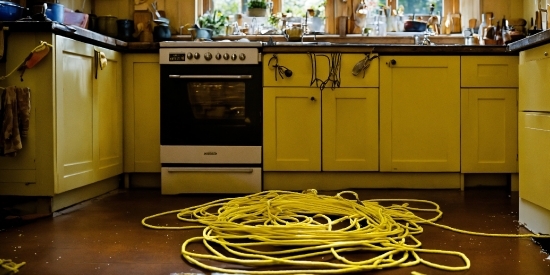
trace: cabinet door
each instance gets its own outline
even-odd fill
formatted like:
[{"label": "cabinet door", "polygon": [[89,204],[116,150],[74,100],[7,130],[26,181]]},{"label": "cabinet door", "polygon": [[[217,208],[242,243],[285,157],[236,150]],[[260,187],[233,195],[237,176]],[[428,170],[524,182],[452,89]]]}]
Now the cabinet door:
[{"label": "cabinet door", "polygon": [[517,89],[503,89],[478,88],[474,89],[462,89],[461,95],[461,172],[466,173],[495,172],[512,173],[517,173]]},{"label": "cabinet door", "polygon": [[520,52],[519,79],[519,111],[539,111],[550,112],[550,95],[548,82],[548,78],[550,75],[550,57],[547,52],[550,52],[550,44],[541,46]]},{"label": "cabinet door", "polygon": [[264,107],[263,122],[264,126],[263,145],[263,163],[265,171],[321,171],[321,100],[319,88],[264,88]]},{"label": "cabinet door", "polygon": [[59,193],[89,184],[94,180],[94,141],[96,137],[94,133],[94,101],[92,72],[94,56],[93,46],[57,35],[55,48],[56,53],[55,72],[56,83],[55,89],[56,95],[56,133],[57,139],[55,143],[57,154],[57,180],[54,193]]},{"label": "cabinet door", "polygon": [[161,172],[160,155],[160,75],[159,54],[126,54],[124,57],[124,70],[123,68],[124,82],[124,172]]},{"label": "cabinet door", "polygon": [[378,171],[378,88],[340,88],[335,90],[325,89],[322,93],[322,158],[324,171]]},{"label": "cabinet door", "polygon": [[[95,100],[94,117],[97,137],[95,146],[96,164],[94,182],[102,180],[122,173],[122,166],[123,162],[122,151],[123,146],[122,140],[122,69],[121,54],[117,52],[103,48],[95,47],[95,49],[104,53],[107,59],[107,66],[98,68],[94,67],[94,94]],[[95,76],[97,70],[97,79]]]},{"label": "cabinet door", "polygon": [[519,179],[520,183],[519,187],[520,197],[547,209],[550,209],[550,201],[547,196],[550,194],[550,171],[547,166],[550,162],[550,114],[546,113],[526,112],[519,112]]},{"label": "cabinet door", "polygon": [[401,56],[395,57],[387,56],[380,59],[380,171],[440,172],[460,172],[460,57],[426,56]]}]

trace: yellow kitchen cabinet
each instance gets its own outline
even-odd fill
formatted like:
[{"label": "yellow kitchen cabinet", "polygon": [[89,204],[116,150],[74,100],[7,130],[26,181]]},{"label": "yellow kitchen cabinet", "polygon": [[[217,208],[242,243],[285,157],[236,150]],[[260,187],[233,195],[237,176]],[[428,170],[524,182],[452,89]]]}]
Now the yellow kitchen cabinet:
[{"label": "yellow kitchen cabinet", "polygon": [[499,88],[518,87],[518,70],[519,56],[461,56],[461,87],[492,87]]},{"label": "yellow kitchen cabinet", "polygon": [[550,75],[550,43],[520,52],[519,75],[519,122],[518,126],[519,166],[519,221],[532,231],[537,233],[550,234],[550,201],[547,196],[550,192],[550,169],[548,169],[550,161],[550,100],[548,79]]},{"label": "yellow kitchen cabinet", "polygon": [[550,211],[550,200],[547,198],[550,193],[550,169],[547,168],[550,163],[550,113],[528,112],[519,112],[519,142],[520,161],[519,166],[520,184],[519,189],[521,198],[525,199]]},{"label": "yellow kitchen cabinet", "polygon": [[263,138],[263,163],[264,171],[321,171],[321,91],[316,88],[302,88],[298,87],[288,88],[277,88],[265,87],[263,97],[263,127],[264,131]]},{"label": "yellow kitchen cabinet", "polygon": [[[49,211],[53,211],[112,190],[118,187],[116,176],[122,173],[122,103],[121,54],[117,52],[46,32],[29,33],[25,32],[12,32],[8,41],[9,57],[5,64],[10,70],[20,64],[41,40],[54,45],[49,54],[34,67],[25,71],[22,83],[17,75],[8,78],[5,85],[25,86],[31,88],[31,118],[28,138],[23,138],[23,149],[14,158],[0,158],[0,195],[36,196],[51,197]],[[94,50],[103,52],[107,59],[107,67],[96,70]]]},{"label": "yellow kitchen cabinet", "polygon": [[[351,73],[356,63],[366,58],[364,54],[303,54],[264,54],[264,171],[378,171],[378,60],[374,59],[364,78],[362,73],[356,76]],[[329,84],[322,90],[315,84],[310,87],[312,77],[327,80],[329,75],[329,59],[339,70],[338,78],[341,87],[332,89]],[[275,80],[275,63],[293,71],[293,76]]]},{"label": "yellow kitchen cabinet", "polygon": [[124,173],[139,172],[161,172],[160,155],[160,75],[159,54],[125,54],[123,59],[124,91]]},{"label": "yellow kitchen cabinet", "polygon": [[520,59],[519,98],[519,111],[529,111],[550,112],[550,95],[548,81],[550,74],[550,44],[546,44],[520,53]]},{"label": "yellow kitchen cabinet", "polygon": [[[57,115],[57,164],[58,178],[56,188],[56,193],[60,193],[111,177],[122,173],[122,103],[121,54],[117,52],[70,39],[58,36],[55,43],[56,57],[56,73]],[[103,69],[95,66],[96,51],[104,53],[107,59],[107,64]]]},{"label": "yellow kitchen cabinet", "polygon": [[[331,80],[338,80],[340,84],[339,88],[350,87],[379,87],[379,63],[377,58],[372,61],[364,74],[362,70],[357,76],[352,74],[355,65],[364,59],[367,55],[360,53],[346,53],[342,54],[320,53],[305,53],[287,54],[289,53],[277,54],[268,53],[263,56],[264,67],[263,72],[264,87],[318,87],[322,81],[326,81],[329,77],[329,71],[332,70],[336,73],[331,77]],[[292,76],[288,77],[283,74],[286,69],[292,70]],[[332,81],[327,81],[326,90],[332,87]],[[333,68],[329,67],[332,62]]]},{"label": "yellow kitchen cabinet", "polygon": [[460,57],[456,56],[381,56],[380,61],[380,171],[390,172],[460,172]]},{"label": "yellow kitchen cabinet", "polygon": [[517,173],[517,166],[517,89],[491,88],[467,88],[461,90],[461,173],[492,173],[496,172],[509,173]]},{"label": "yellow kitchen cabinet", "polygon": [[335,90],[327,89],[323,90],[322,97],[322,171],[378,171],[378,88],[340,88]]}]

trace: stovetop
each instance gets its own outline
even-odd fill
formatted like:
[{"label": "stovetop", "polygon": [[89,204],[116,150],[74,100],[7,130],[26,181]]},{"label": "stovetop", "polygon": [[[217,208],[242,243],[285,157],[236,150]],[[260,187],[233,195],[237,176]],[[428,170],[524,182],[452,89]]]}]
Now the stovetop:
[{"label": "stovetop", "polygon": [[258,48],[262,47],[262,41],[250,41],[247,39],[240,39],[242,40],[231,41],[227,40],[213,41],[167,41],[159,42],[160,48]]}]

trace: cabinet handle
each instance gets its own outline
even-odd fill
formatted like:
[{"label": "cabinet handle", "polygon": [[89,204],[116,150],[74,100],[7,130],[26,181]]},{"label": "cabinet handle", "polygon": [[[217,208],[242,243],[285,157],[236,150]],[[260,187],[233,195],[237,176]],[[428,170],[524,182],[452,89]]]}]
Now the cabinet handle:
[{"label": "cabinet handle", "polygon": [[544,56],[548,56],[548,52],[544,52]]},{"label": "cabinet handle", "polygon": [[386,63],[389,67],[391,67],[397,64],[396,60],[393,59],[391,60],[390,61]]},{"label": "cabinet handle", "polygon": [[312,96],[310,99],[312,101],[316,101],[315,97]]}]

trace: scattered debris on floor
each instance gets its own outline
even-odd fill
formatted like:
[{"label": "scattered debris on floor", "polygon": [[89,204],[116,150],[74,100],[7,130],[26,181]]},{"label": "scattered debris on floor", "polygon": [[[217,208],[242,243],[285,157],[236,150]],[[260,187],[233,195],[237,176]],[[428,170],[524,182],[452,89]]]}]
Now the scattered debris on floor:
[{"label": "scattered debris on floor", "polygon": [[[438,250],[422,248],[422,243],[414,236],[423,233],[422,223],[461,233],[482,236],[507,237],[531,237],[546,238],[550,237],[533,234],[489,234],[458,229],[435,223],[443,214],[438,204],[430,201],[409,199],[386,199],[360,200],[356,192],[344,191],[332,196],[318,195],[316,190],[311,189],[300,193],[285,191],[266,191],[242,197],[222,199],[184,209],[169,211],[146,217],[141,221],[144,226],[155,229],[182,229],[203,228],[203,236],[188,238],[182,245],[181,253],[188,262],[215,272],[253,274],[334,274],[400,267],[406,267],[422,264],[435,268],[451,271],[465,270],[470,268],[470,261],[465,254],[457,251]],[[422,253],[447,255],[459,257],[463,262],[463,266],[451,266],[431,262],[421,257]],[[177,214],[178,220],[199,224],[184,226],[161,226],[153,225],[151,219],[169,214]],[[242,269],[209,265],[212,260],[251,268]],[[358,260],[345,258],[346,252],[361,251],[367,258]],[[190,248],[195,243],[202,243],[210,253],[199,253]],[[413,212],[432,214],[432,218],[422,218]],[[422,208],[417,205],[428,204],[429,208]],[[385,207],[379,203],[395,203]],[[325,256],[331,257],[331,261],[324,261]],[[268,270],[277,265],[277,271]]]}]

